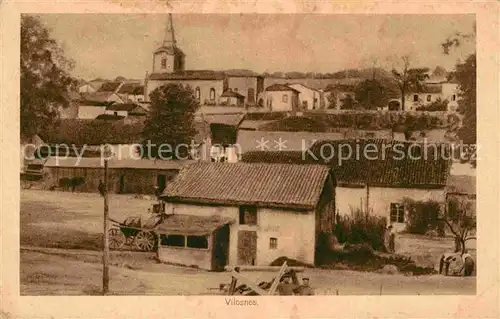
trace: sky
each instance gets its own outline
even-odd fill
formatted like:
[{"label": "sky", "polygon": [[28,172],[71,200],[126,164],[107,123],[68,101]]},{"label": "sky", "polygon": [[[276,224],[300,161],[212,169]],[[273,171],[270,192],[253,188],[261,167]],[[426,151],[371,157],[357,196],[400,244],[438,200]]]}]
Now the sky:
[{"label": "sky", "polygon": [[[248,69],[258,72],[335,72],[343,69],[371,66],[375,60],[378,66],[388,69],[398,65],[401,55],[411,55],[412,66],[434,68],[439,65],[451,71],[458,60],[463,59],[476,49],[474,41],[462,46],[449,55],[444,55],[440,44],[448,37],[453,36],[456,32],[469,33],[473,30],[475,15],[389,15],[309,14],[173,14],[173,22],[178,46],[186,55],[186,69],[195,70]],[[39,17],[63,48],[67,57],[75,60],[74,76],[88,80],[98,77],[112,79],[122,75],[127,78],[142,79],[152,70],[152,54],[163,40],[167,15],[151,14],[44,14]]]}]

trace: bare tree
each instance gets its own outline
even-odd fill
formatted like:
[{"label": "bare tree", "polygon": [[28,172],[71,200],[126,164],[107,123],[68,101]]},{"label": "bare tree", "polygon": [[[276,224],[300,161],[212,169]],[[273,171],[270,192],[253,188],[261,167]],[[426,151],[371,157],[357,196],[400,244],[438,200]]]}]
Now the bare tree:
[{"label": "bare tree", "polygon": [[447,210],[444,215],[444,217],[439,219],[444,221],[452,233],[455,237],[455,251],[465,253],[466,242],[469,240],[476,239],[475,235],[476,225],[476,215],[473,208],[474,202],[467,199],[462,199],[454,198],[449,201]]},{"label": "bare tree", "polygon": [[410,56],[406,55],[401,57],[402,64],[400,70],[393,68],[392,73],[394,79],[397,83],[401,94],[401,107],[404,112],[405,108],[405,98],[411,86],[415,86],[419,90],[421,90],[425,84],[423,83],[428,77],[427,71],[428,73],[429,69],[427,68],[410,68],[411,62]]}]

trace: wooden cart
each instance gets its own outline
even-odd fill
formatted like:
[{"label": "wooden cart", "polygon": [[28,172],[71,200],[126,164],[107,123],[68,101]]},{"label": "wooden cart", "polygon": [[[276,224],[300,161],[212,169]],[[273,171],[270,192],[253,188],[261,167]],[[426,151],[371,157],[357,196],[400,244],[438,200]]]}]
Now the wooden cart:
[{"label": "wooden cart", "polygon": [[111,249],[121,249],[125,246],[132,247],[141,251],[154,251],[158,245],[158,236],[153,230],[155,226],[162,222],[164,217],[163,208],[162,204],[155,204],[153,207],[153,211],[150,218],[145,221],[142,220],[140,216],[128,217],[122,222],[110,219],[112,226],[109,231],[109,243]]}]

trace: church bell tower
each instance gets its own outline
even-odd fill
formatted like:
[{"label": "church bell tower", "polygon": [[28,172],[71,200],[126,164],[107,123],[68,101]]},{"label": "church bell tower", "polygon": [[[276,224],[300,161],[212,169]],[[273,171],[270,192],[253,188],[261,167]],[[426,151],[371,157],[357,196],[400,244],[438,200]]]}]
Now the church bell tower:
[{"label": "church bell tower", "polygon": [[184,70],[185,55],[177,46],[176,42],[174,29],[173,24],[172,14],[169,13],[166,22],[164,39],[161,46],[157,49],[155,51],[153,55],[153,73],[172,73]]}]

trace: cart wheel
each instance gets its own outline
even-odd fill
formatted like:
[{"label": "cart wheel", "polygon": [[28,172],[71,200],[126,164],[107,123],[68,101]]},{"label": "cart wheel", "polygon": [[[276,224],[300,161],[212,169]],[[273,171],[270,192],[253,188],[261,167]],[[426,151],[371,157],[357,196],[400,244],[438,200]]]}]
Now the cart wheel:
[{"label": "cart wheel", "polygon": [[135,236],[135,243],[136,247],[142,251],[151,251],[154,249],[156,241],[155,236],[152,232],[148,232],[142,231]]},{"label": "cart wheel", "polygon": [[126,241],[126,237],[125,236],[121,231],[121,230],[117,228],[113,228],[109,230],[109,245],[111,249],[119,249],[123,247]]}]

